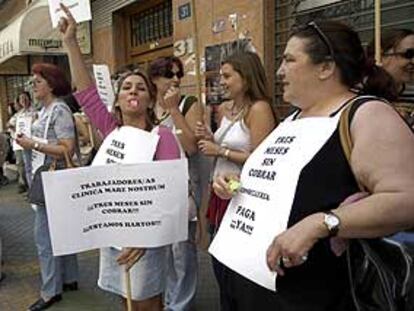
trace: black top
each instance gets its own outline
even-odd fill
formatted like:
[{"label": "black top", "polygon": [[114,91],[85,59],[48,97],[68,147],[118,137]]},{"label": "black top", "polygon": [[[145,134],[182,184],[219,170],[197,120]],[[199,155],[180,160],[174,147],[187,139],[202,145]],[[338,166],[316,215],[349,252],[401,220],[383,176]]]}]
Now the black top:
[{"label": "black top", "polygon": [[[304,264],[296,267],[285,269],[285,276],[277,278],[277,294],[253,283],[233,272],[229,272],[232,285],[230,289],[234,295],[234,310],[266,310],[289,311],[353,311],[354,309],[351,296],[345,254],[338,258],[330,249],[329,237],[317,242],[309,252],[308,259]],[[302,169],[299,179],[288,224],[288,228],[311,214],[337,208],[347,197],[359,191],[357,183],[342,148],[340,140],[339,129],[337,128],[325,144],[308,164]],[[358,107],[368,100],[365,100],[354,104],[350,112],[350,120]]]}]

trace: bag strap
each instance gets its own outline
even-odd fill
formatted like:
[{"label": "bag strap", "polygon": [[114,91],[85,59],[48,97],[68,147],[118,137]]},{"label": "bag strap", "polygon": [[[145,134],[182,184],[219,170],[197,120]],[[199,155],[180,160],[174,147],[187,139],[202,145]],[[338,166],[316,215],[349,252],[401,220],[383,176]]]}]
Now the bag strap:
[{"label": "bag strap", "polygon": [[51,119],[55,109],[57,105],[55,102],[53,102],[51,108],[50,106],[50,111],[47,117],[47,118],[44,131],[43,138],[45,140],[47,139],[47,135]]},{"label": "bag strap", "polygon": [[[375,100],[379,100],[383,101],[382,99],[372,96],[361,96],[356,98],[345,107],[342,112],[340,117],[339,124],[339,130],[340,142],[345,156],[350,166],[351,166],[351,154],[353,146],[353,143],[351,135],[350,126],[353,116],[356,110],[363,104],[369,101]],[[366,190],[364,186],[358,182],[356,178],[360,191],[365,191]]]},{"label": "bag strap", "polygon": [[[379,98],[370,96],[365,96],[357,98],[344,108],[340,117],[339,124],[339,130],[340,142],[345,156],[350,166],[351,155],[353,143],[350,131],[350,125],[354,114],[356,110],[363,104],[369,101],[378,100],[385,101]],[[354,284],[354,277],[352,273],[352,264],[350,246],[348,246],[346,253],[346,259],[348,271],[348,275],[350,283],[351,289],[351,294],[355,307],[357,311],[362,311],[362,308],[356,296]],[[369,254],[369,246],[365,240],[361,239],[355,239],[354,241],[358,242],[364,254]],[[355,178],[361,191],[366,191],[365,187]],[[392,299],[388,291],[384,294],[390,297],[389,299]]]},{"label": "bag strap", "polygon": [[[244,109],[241,109],[241,110],[237,115],[236,117],[232,119],[230,123],[224,130],[220,136],[217,140],[216,143],[220,146],[226,136],[230,130],[234,125],[242,116],[244,112]],[[209,182],[212,182],[213,177],[216,165],[218,160],[218,156],[215,156],[213,161],[212,168],[210,175]]]},{"label": "bag strap", "polygon": [[197,100],[198,99],[194,96],[188,95],[184,95],[181,100],[180,107],[180,111],[181,111],[183,116],[185,116],[192,106]]}]

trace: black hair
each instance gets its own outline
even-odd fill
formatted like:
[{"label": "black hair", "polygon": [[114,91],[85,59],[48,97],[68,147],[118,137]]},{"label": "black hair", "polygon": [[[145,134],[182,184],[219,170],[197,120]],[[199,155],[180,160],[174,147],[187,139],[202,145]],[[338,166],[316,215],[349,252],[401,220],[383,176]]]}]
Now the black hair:
[{"label": "black hair", "polygon": [[[313,63],[317,64],[328,61],[334,61],[339,71],[341,82],[351,89],[359,90],[360,93],[373,95],[381,97],[394,102],[398,97],[397,88],[393,79],[384,69],[378,66],[367,58],[358,34],[350,27],[342,22],[325,20],[311,23],[295,28],[291,36],[307,39],[306,47],[306,51]],[[329,41],[326,43],[324,37]],[[331,48],[333,55],[331,55]]]}]

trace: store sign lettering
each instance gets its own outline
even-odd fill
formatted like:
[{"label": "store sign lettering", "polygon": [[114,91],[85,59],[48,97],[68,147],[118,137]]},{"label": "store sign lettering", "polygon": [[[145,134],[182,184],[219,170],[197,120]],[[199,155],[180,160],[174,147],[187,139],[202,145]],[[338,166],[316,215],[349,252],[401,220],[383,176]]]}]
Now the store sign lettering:
[{"label": "store sign lettering", "polygon": [[8,56],[13,54],[14,52],[14,48],[13,41],[11,40],[7,40],[3,42],[0,42],[0,59]]},{"label": "store sign lettering", "polygon": [[64,45],[62,45],[62,40],[50,39],[36,39],[30,38],[29,40],[28,38],[29,46],[37,46],[45,49],[52,48],[60,48]]}]

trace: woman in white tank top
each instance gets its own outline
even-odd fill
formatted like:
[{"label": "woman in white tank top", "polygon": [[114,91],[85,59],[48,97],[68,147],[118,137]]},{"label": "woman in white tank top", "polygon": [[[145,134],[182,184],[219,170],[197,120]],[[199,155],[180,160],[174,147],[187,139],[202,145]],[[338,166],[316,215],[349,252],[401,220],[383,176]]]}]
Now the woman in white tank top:
[{"label": "woman in white tank top", "polygon": [[[196,136],[200,138],[198,145],[200,151],[205,155],[214,158],[214,176],[222,175],[230,173],[238,174],[246,160],[252,151],[272,130],[276,124],[275,117],[270,105],[270,97],[267,89],[268,85],[263,66],[257,54],[250,52],[235,52],[222,63],[221,72],[221,85],[229,101],[223,103],[219,108],[219,119],[220,125],[214,136],[203,123],[198,123],[196,130]],[[229,202],[218,197],[212,191],[210,198],[207,216],[210,225],[211,233],[216,232]],[[224,266],[213,258],[213,267],[220,289],[221,310],[228,310],[228,296],[223,285],[223,272]]]}]

